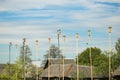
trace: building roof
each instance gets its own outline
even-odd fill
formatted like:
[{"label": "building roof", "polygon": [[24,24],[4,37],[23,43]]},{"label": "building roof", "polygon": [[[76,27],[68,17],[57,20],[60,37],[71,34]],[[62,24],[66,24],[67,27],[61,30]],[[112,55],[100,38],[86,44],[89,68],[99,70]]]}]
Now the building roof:
[{"label": "building roof", "polygon": [[[56,58],[52,59],[54,58],[50,59],[50,60],[51,61],[47,60],[45,65],[44,68],[44,69],[48,67],[48,65],[57,64],[63,64],[63,59],[58,59],[60,58],[54,59]],[[64,64],[75,64],[75,63],[74,59],[64,59]]]},{"label": "building roof", "polygon": [[[43,71],[42,75],[40,76],[44,77],[48,77],[48,69],[50,69],[50,77],[60,77],[58,76],[62,77],[63,75],[63,66],[64,68],[64,77],[70,77],[68,78],[73,77],[71,78],[76,77],[78,76],[76,76],[77,70],[77,65],[75,64],[64,64],[66,65],[58,64],[53,64],[51,65]],[[80,65],[78,66],[79,72],[79,74],[81,77],[90,78],[90,66],[84,66]],[[94,75],[94,77],[98,77],[96,76]],[[95,69],[94,67],[93,69]]]}]

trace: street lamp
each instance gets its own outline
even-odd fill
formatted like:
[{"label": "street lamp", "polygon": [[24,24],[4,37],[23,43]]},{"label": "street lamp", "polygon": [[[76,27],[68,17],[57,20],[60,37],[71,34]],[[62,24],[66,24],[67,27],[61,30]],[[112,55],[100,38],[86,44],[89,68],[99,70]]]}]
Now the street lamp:
[{"label": "street lamp", "polygon": [[111,79],[111,73],[110,75],[111,71],[111,55],[110,57],[111,53],[111,37],[112,27],[108,27],[109,37],[109,80]]},{"label": "street lamp", "polygon": [[49,47],[48,50],[49,50],[48,53],[48,80],[50,80],[50,44],[51,38],[48,38]]},{"label": "street lamp", "polygon": [[63,80],[64,80],[64,57],[65,47],[65,43],[66,37],[67,36],[63,35],[63,44],[64,48],[63,46],[63,50],[62,54],[63,52],[63,58],[62,56],[63,62]]},{"label": "street lamp", "polygon": [[11,67],[10,63],[11,65],[11,50],[12,42],[10,42],[9,45],[9,77],[10,75],[10,71],[11,73],[10,67],[11,69],[10,65]]},{"label": "street lamp", "polygon": [[92,56],[91,49],[90,42],[91,30],[88,30],[88,41],[90,52],[89,50],[90,60],[90,70],[91,80],[93,80],[93,76],[92,63]]},{"label": "street lamp", "polygon": [[76,51],[77,63],[77,80],[79,80],[79,71],[78,58],[78,42],[79,34],[77,32],[75,36],[76,38]]},{"label": "street lamp", "polygon": [[[58,40],[58,54],[60,59],[60,54],[59,56],[60,52],[60,47],[59,40],[59,36],[61,33],[61,29],[59,29],[57,30]],[[60,63],[59,65],[59,80],[60,80]]]},{"label": "street lamp", "polygon": [[36,62],[37,60],[36,69],[36,80],[38,80],[38,65],[37,67],[38,61],[38,40],[36,40]]},{"label": "street lamp", "polygon": [[26,38],[23,38],[23,51],[24,61],[23,70],[24,68],[23,72],[24,70],[24,75],[23,73],[24,77],[24,80],[26,80],[25,71],[25,46]]}]

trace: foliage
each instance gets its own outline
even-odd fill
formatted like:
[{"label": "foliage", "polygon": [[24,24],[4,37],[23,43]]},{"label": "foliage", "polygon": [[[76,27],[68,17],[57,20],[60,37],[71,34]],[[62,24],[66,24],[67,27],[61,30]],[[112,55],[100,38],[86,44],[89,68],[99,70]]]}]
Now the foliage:
[{"label": "foliage", "polygon": [[109,67],[108,59],[109,61],[108,56],[105,55],[109,53],[105,51],[105,52],[102,53],[98,56],[97,57],[95,61],[92,62],[95,64],[96,70],[95,72],[99,74],[106,75],[108,75],[108,65]]},{"label": "foliage", "polygon": [[52,45],[50,46],[50,50],[51,51],[47,50],[47,54],[44,55],[44,59],[42,63],[42,65],[44,65],[46,61],[49,57],[49,51],[50,53],[50,58],[62,58],[63,57],[61,53],[61,50],[57,49],[59,48],[54,45]]},{"label": "foliage", "polygon": [[[18,77],[22,77],[24,72],[23,73],[25,67],[26,77],[30,77],[29,76],[28,72],[29,74],[31,70],[30,71],[31,68],[31,64],[32,66],[31,61],[32,61],[30,57],[31,56],[31,52],[29,47],[28,46],[27,44],[24,48],[23,50],[23,45],[20,50],[20,55],[16,62],[17,64],[18,72],[17,70],[18,74],[19,72]],[[24,57],[25,59],[25,64],[24,61]]]},{"label": "foliage", "polygon": [[114,71],[119,65],[120,67],[120,37],[116,43],[115,47],[116,51],[116,54],[115,52],[113,53],[112,51],[113,56],[112,54],[112,67]]},{"label": "foliage", "polygon": [[[79,57],[78,61],[80,65],[90,65],[90,54],[89,56],[90,52],[89,53],[90,49],[88,47],[87,49],[82,52],[82,53],[78,55],[78,59]],[[101,50],[99,48],[93,47],[95,48],[91,48],[92,60],[93,61],[95,61],[97,57],[101,54]],[[98,64],[94,63],[92,64],[95,66]]]},{"label": "foliage", "polygon": [[[26,77],[30,76],[29,75],[28,73],[32,72],[31,71],[31,66],[32,68],[31,64],[32,66],[31,61],[31,57],[30,59],[31,53],[30,48],[26,45],[23,51],[23,45],[20,50],[20,55],[18,59],[16,60],[16,64],[9,64],[8,62],[4,70],[4,74],[2,75],[0,75],[2,78],[3,79],[4,78],[9,80],[13,80],[17,79],[18,80],[23,77],[23,72],[24,64],[25,66]],[[24,53],[25,55],[25,64],[24,63]]]},{"label": "foliage", "polygon": [[116,43],[115,48],[117,52],[118,55],[120,55],[120,37]]},{"label": "foliage", "polygon": [[49,56],[49,51],[50,53],[50,58],[62,58],[62,56],[61,51],[58,49],[59,48],[54,45],[52,45],[50,46],[50,50],[51,51],[47,50],[47,54],[44,55],[44,57],[46,60]]},{"label": "foliage", "polygon": [[[107,70],[108,66],[108,57],[104,54],[106,54],[106,52],[102,53],[102,52],[99,48],[93,47],[95,48],[91,48],[92,60],[92,64],[95,68],[96,66],[96,71],[97,73],[101,73],[105,75],[108,73],[108,68]],[[79,60],[79,64],[81,65],[85,65],[89,66],[90,64],[90,48],[87,48],[87,49],[82,52],[82,53],[78,55]]]},{"label": "foliage", "polygon": [[2,79],[9,80],[15,80],[15,79],[19,80],[17,77],[17,66],[14,64],[9,64],[7,63],[4,70],[4,73],[0,75],[1,80]]}]

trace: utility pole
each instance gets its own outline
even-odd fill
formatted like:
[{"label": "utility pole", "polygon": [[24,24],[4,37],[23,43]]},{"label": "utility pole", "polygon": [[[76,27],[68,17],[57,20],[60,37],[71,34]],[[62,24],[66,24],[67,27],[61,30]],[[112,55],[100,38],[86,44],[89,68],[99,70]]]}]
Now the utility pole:
[{"label": "utility pole", "polygon": [[90,61],[90,70],[91,80],[93,80],[93,75],[92,62],[92,58],[91,47],[90,42],[91,30],[88,30],[88,39],[89,49]]},{"label": "utility pole", "polygon": [[38,61],[38,40],[36,40],[36,62],[37,60],[36,69],[36,80],[38,80],[38,65],[37,67]]},{"label": "utility pole", "polygon": [[24,61],[23,70],[24,68],[23,73],[24,77],[23,75],[24,79],[25,80],[26,80],[25,69],[26,62],[25,61],[26,56],[25,53],[25,46],[26,38],[23,38],[23,51]]},{"label": "utility pole", "polygon": [[9,77],[11,73],[11,50],[12,42],[10,42],[9,45]]},{"label": "utility pole", "polygon": [[49,47],[48,52],[48,80],[50,80],[50,44],[51,38],[48,38]]},{"label": "utility pole", "polygon": [[75,36],[76,38],[76,51],[77,61],[76,59],[77,63],[77,80],[79,80],[79,71],[78,58],[78,40],[79,34],[77,32]]},{"label": "utility pole", "polygon": [[111,80],[111,37],[112,27],[108,27],[109,37],[109,80]]},{"label": "utility pole", "polygon": [[[60,59],[60,46],[59,41],[59,37],[61,33],[61,30],[59,29],[57,30],[58,40],[58,54]],[[60,80],[60,62],[59,64],[59,80]]]},{"label": "utility pole", "polygon": [[64,59],[65,47],[65,43],[66,37],[67,36],[63,35],[63,53],[62,51],[63,55],[63,58],[62,56],[63,62],[63,80],[64,80]]}]

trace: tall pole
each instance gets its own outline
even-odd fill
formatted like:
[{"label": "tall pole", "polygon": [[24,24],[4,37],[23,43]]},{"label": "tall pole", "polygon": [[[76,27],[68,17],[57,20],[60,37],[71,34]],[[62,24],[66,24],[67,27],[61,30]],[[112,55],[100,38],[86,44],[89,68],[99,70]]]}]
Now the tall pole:
[{"label": "tall pole", "polygon": [[38,40],[36,40],[36,62],[37,60],[36,69],[36,80],[38,80],[38,65],[37,67],[38,63]]},{"label": "tall pole", "polygon": [[11,73],[11,50],[12,42],[10,42],[9,45],[9,77]]},{"label": "tall pole", "polygon": [[62,56],[63,62],[63,80],[64,80],[64,57],[65,47],[65,43],[66,37],[67,36],[63,35],[63,53],[62,51],[63,55],[63,58]]},{"label": "tall pole", "polygon": [[50,80],[50,44],[51,38],[48,38],[49,47],[48,51],[49,49],[48,54],[48,80]]},{"label": "tall pole", "polygon": [[109,80],[111,80],[111,73],[110,75],[111,71],[111,37],[112,27],[108,27],[109,37]]},{"label": "tall pole", "polygon": [[23,38],[23,49],[24,61],[23,69],[24,69],[23,71],[24,75],[23,73],[24,77],[24,80],[26,80],[25,72],[25,64],[26,66],[25,59],[25,55],[26,57],[25,52],[25,46],[26,38]]},{"label": "tall pole", "polygon": [[[61,30],[59,29],[57,30],[58,40],[58,54],[60,59],[60,49],[59,38],[60,33],[61,35]],[[60,80],[60,63],[59,65],[59,80]]]},{"label": "tall pole", "polygon": [[[16,56],[17,58],[18,50],[18,45],[16,43]],[[18,76],[18,67],[16,63],[17,70],[16,73],[16,80],[17,80]]]},{"label": "tall pole", "polygon": [[91,47],[90,42],[91,30],[88,30],[88,39],[89,49],[90,61],[90,70],[91,80],[93,80],[93,76],[92,63],[92,58]]},{"label": "tall pole", "polygon": [[76,53],[77,61],[76,59],[77,63],[77,80],[79,80],[79,71],[78,58],[78,40],[79,34],[77,32],[75,36],[76,36]]}]

